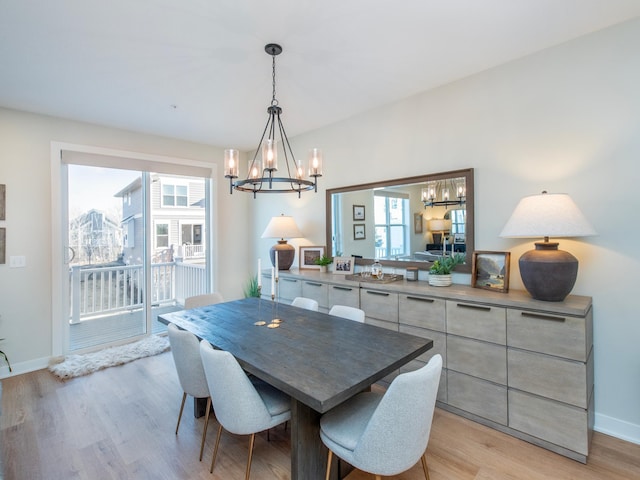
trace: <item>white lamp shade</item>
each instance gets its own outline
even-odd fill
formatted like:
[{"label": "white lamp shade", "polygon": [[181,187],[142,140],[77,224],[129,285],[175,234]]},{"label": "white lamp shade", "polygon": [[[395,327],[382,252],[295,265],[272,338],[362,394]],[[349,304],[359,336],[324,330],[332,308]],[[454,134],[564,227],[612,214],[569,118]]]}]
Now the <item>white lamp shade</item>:
[{"label": "white lamp shade", "polygon": [[294,217],[282,215],[271,219],[262,235],[262,238],[298,238],[303,236],[296,224],[293,218]]},{"label": "white lamp shade", "polygon": [[545,192],[541,194],[529,196],[522,198],[501,232],[500,237],[523,237],[527,238],[538,237],[578,237],[596,235],[596,232],[570,197],[566,194],[551,194]]},{"label": "white lamp shade", "polygon": [[429,221],[429,230],[431,231],[435,231],[437,232],[446,230],[446,223],[444,219],[433,219]]}]

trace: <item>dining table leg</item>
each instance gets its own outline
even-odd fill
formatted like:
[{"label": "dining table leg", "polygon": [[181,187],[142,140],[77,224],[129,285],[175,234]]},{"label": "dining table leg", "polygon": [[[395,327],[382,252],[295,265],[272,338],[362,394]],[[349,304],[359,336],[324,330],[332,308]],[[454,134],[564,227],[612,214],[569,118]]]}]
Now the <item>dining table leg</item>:
[{"label": "dining table leg", "polygon": [[[292,398],[291,419],[291,480],[325,480],[328,450],[323,444],[319,434],[321,413]],[[338,480],[338,468],[332,468],[330,480]]]}]

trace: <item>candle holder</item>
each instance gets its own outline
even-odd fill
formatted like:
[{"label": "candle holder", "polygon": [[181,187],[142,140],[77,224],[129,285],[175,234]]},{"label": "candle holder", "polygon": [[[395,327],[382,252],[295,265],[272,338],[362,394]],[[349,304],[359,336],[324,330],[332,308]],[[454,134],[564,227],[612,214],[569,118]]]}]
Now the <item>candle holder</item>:
[{"label": "candle holder", "polygon": [[275,295],[273,292],[271,296],[272,300],[272,313],[271,317],[272,317],[271,323],[267,324],[268,328],[275,328],[279,327],[282,320],[278,316],[279,292],[279,279],[276,275],[275,280]]}]

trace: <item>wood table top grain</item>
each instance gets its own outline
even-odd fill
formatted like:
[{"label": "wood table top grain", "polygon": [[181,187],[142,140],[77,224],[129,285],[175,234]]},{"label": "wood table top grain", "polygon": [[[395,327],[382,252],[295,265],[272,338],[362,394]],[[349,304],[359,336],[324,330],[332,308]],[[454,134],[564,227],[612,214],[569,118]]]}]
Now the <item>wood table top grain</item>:
[{"label": "wood table top grain", "polygon": [[[164,314],[159,317],[163,323],[172,323],[195,334],[198,338],[208,340],[214,347],[231,352],[244,369],[320,413],[324,413],[387,375],[431,348],[433,344],[431,340],[288,305],[278,304],[262,299],[250,298]],[[260,319],[269,323],[276,315],[283,321],[277,329],[253,325]]]}]

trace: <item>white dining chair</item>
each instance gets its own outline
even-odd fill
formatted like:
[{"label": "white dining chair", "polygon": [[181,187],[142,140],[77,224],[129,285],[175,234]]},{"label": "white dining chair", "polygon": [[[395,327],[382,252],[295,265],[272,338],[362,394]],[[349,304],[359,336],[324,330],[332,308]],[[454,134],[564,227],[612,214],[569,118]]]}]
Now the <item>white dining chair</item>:
[{"label": "white dining chair", "polygon": [[231,433],[239,435],[250,435],[250,443],[245,476],[245,480],[249,480],[255,438],[255,434],[281,424],[289,420],[291,415],[290,407],[291,403],[290,397],[268,384],[257,379],[250,380],[237,361],[231,353],[220,350],[216,350],[205,340],[201,340],[200,345],[200,352],[207,380],[211,390],[214,411],[220,426],[217,434],[210,471],[213,472],[220,440],[223,428]]},{"label": "white dining chair", "polygon": [[199,346],[199,341],[196,336],[189,332],[180,329],[175,325],[171,323],[168,326],[168,334],[171,350],[180,384],[183,390],[183,395],[175,432],[177,436],[187,395],[190,395],[196,398],[207,398],[205,417],[205,421],[203,429],[199,459],[202,460],[204,446],[210,413],[211,407],[211,399],[207,382],[201,360]]},{"label": "white dining chair", "polygon": [[185,309],[191,309],[224,302],[223,296],[218,292],[212,292],[214,293],[198,295],[185,298],[185,302],[184,303]]},{"label": "white dining chair", "polygon": [[290,305],[313,311],[318,311],[319,305],[317,301],[313,299],[304,297],[295,297]]},{"label": "white dining chair", "polygon": [[421,459],[425,478],[429,480],[426,454],[442,367],[442,357],[436,353],[425,366],[415,371],[404,373],[395,378],[385,393],[371,392],[360,393],[321,416],[320,431],[321,441],[329,448],[326,479],[330,478],[331,465],[334,454],[356,468],[374,474],[377,480],[384,476],[396,475],[409,469]]},{"label": "white dining chair", "polygon": [[363,310],[353,307],[342,305],[335,305],[329,310],[329,315],[337,316],[362,323],[366,322],[365,321],[365,313]]}]

